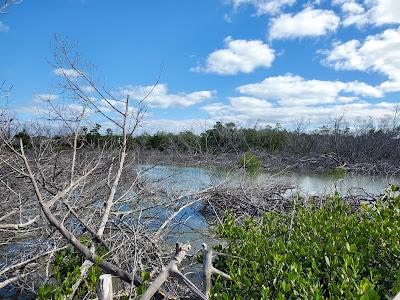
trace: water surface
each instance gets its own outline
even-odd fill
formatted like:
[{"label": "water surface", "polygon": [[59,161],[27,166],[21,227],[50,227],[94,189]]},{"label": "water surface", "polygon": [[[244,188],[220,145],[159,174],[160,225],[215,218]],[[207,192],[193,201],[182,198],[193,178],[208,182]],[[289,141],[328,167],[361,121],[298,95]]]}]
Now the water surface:
[{"label": "water surface", "polygon": [[[345,196],[351,194],[364,192],[375,195],[382,194],[387,187],[391,184],[400,184],[400,178],[396,177],[392,178],[381,176],[355,175],[346,174],[340,177],[326,174],[310,174],[292,173],[261,173],[256,176],[247,176],[245,180],[253,181],[258,184],[283,183],[294,187],[296,192],[311,195],[331,194],[336,191]],[[243,179],[243,174],[239,171],[229,171],[224,169],[197,167],[172,166],[153,166],[148,170],[149,166],[142,166],[142,169],[148,169],[143,175],[148,179],[155,180],[169,189],[182,190],[200,190],[209,186],[220,183],[224,181],[229,184],[234,184]]]},{"label": "water surface", "polygon": [[[354,175],[345,174],[340,178],[328,174],[272,173],[262,173],[256,176],[244,176],[243,172],[213,168],[195,167],[186,167],[169,165],[151,166],[141,166],[141,170],[146,170],[143,174],[144,178],[162,185],[169,191],[185,192],[190,191],[197,191],[223,182],[225,184],[236,185],[243,181],[251,181],[257,184],[264,185],[270,185],[274,183],[279,183],[294,187],[289,194],[294,194],[299,193],[306,196],[328,194],[332,194],[337,190],[342,196],[355,195],[381,195],[390,184],[400,184],[400,178],[387,178],[383,176],[376,176]],[[209,229],[209,225],[205,217],[199,211],[199,205],[194,205],[185,209],[176,217],[176,221],[181,221],[173,230],[170,237],[166,241],[172,244],[176,242],[190,241],[197,250],[203,242],[213,243],[216,239],[207,237],[210,233]],[[161,210],[157,212],[166,218],[174,212],[166,210]],[[202,233],[206,233],[206,238]]]}]

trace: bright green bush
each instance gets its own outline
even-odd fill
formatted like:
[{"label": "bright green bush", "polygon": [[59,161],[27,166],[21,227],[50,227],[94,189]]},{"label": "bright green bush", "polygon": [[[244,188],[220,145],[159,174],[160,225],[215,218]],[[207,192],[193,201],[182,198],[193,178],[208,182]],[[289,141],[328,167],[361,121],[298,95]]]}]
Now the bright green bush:
[{"label": "bright green bush", "polygon": [[247,152],[241,156],[239,160],[239,162],[240,166],[250,173],[254,174],[260,171],[261,167],[261,163],[257,156],[252,153],[248,152]]},{"label": "bright green bush", "polygon": [[373,206],[363,206],[360,211],[355,211],[336,194],[327,200],[321,208],[305,208],[299,205],[295,209],[293,214],[283,214],[276,212],[267,212],[261,220],[249,219],[238,225],[232,216],[228,216],[224,224],[220,226],[219,232],[228,242],[226,249],[218,245],[217,250],[229,256],[219,256],[215,263],[218,268],[230,274],[234,280],[228,282],[217,277],[213,289],[213,299],[220,299],[385,299],[393,296],[400,291],[400,196],[394,196],[393,192],[398,191],[398,187],[393,187],[392,196],[386,196],[385,200],[380,201]]},{"label": "bright green bush", "polygon": [[[74,249],[71,247],[56,253],[51,265],[51,276],[50,281],[42,285],[39,289],[37,299],[41,300],[48,299],[60,300],[64,299],[72,293],[72,288],[73,286],[81,276],[80,266],[85,262],[85,257]],[[103,271],[94,263],[88,270],[87,276],[76,292],[74,299],[82,299],[89,293],[95,295],[96,288],[99,278]],[[105,255],[106,251],[103,246],[98,246],[97,253],[101,256]],[[88,246],[91,244],[86,236],[81,236],[81,242]]]}]

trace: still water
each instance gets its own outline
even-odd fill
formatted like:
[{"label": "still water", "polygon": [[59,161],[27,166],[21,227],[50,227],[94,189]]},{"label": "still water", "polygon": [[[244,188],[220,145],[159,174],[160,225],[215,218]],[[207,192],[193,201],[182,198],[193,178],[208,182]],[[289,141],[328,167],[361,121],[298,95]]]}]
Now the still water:
[{"label": "still water", "polygon": [[[144,178],[150,181],[154,181],[162,185],[167,189],[173,191],[193,191],[200,190],[221,183],[233,185],[239,184],[240,181],[251,181],[261,185],[269,185],[275,183],[280,183],[294,187],[290,192],[294,194],[299,193],[305,196],[328,194],[338,191],[342,196],[353,195],[377,195],[381,194],[392,184],[400,184],[400,178],[389,178],[381,176],[350,175],[346,174],[340,178],[331,175],[321,174],[279,173],[262,173],[256,176],[249,177],[238,171],[231,171],[222,169],[199,167],[161,166],[150,166],[146,165],[141,167]],[[180,214],[176,216],[176,220],[184,220],[183,224],[178,224],[171,233],[171,237],[167,241],[172,244],[175,242],[190,241],[195,248],[199,248],[202,242],[206,242],[211,243],[215,242],[215,237],[211,237],[213,234],[206,219],[199,211],[199,205],[194,205],[183,210]],[[165,214],[165,218],[173,213],[172,211],[164,210],[157,213]]]},{"label": "still water", "polygon": [[150,180],[155,180],[169,189],[184,190],[199,190],[218,183],[225,182],[233,185],[239,181],[244,180],[252,181],[258,184],[262,184],[281,183],[293,186],[295,191],[307,195],[330,194],[337,190],[341,195],[345,195],[364,192],[375,195],[382,194],[387,187],[391,184],[400,184],[400,178],[396,177],[373,176],[359,175],[350,175],[346,174],[339,178],[335,176],[324,174],[282,173],[260,173],[259,175],[251,177],[245,177],[239,172],[222,169],[199,167],[163,166],[146,166],[141,167],[144,176]]}]

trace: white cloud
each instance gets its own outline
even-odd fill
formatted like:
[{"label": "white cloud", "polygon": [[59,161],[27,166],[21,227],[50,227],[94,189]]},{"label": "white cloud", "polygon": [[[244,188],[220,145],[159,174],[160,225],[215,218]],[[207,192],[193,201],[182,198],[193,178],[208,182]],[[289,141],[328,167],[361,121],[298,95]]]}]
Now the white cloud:
[{"label": "white cloud", "polygon": [[216,123],[213,121],[201,119],[186,119],[182,120],[166,119],[148,119],[143,122],[142,127],[138,131],[139,134],[144,132],[149,133],[154,133],[159,131],[168,132],[174,132],[178,133],[179,132],[190,131],[200,133],[212,127]]},{"label": "white cloud", "polygon": [[392,116],[396,108],[400,107],[400,103],[392,103],[386,102],[372,103],[360,101],[352,103],[342,103],[319,106],[277,106],[269,107],[263,110],[249,109],[249,103],[236,103],[236,107],[231,106],[227,111],[226,108],[214,112],[210,119],[214,121],[233,122],[245,126],[257,123],[260,124],[274,124],[279,123],[285,126],[295,125],[298,120],[305,120],[309,121],[311,126],[319,126],[328,122],[336,117],[343,116],[352,121],[360,119],[369,119],[372,115],[377,120]]},{"label": "white cloud", "polygon": [[[259,83],[244,85],[237,88],[240,93],[263,99],[271,100],[275,100],[281,105],[309,106],[334,103],[343,101],[347,102],[351,100],[346,94],[350,94],[358,96],[381,97],[383,96],[382,92],[378,89],[369,85],[355,81],[351,82],[311,80],[306,80],[299,76],[290,75],[271,77],[265,79]],[[347,98],[339,98],[344,96]]]},{"label": "white cloud", "polygon": [[[18,106],[12,109],[16,112],[28,116],[33,119],[39,116],[43,117],[44,116],[48,117],[56,112],[54,110],[51,106],[47,106],[40,100],[34,98],[31,103],[22,106]],[[71,120],[75,118],[83,113],[83,108],[81,105],[70,103],[64,104],[57,109],[59,110],[62,108],[63,117],[67,120]],[[94,111],[89,108],[85,108],[85,114],[88,118]],[[54,119],[53,126],[57,123]]]},{"label": "white cloud", "polygon": [[400,24],[400,1],[396,0],[364,0],[363,2],[355,0],[334,0],[331,2],[335,5],[340,5],[345,17],[343,21],[343,25],[346,26],[354,25],[361,26],[368,24],[373,24],[377,26],[388,24]]},{"label": "white cloud", "polygon": [[367,71],[372,70],[380,73],[388,77],[389,81],[385,82],[381,84],[381,89],[387,92],[400,90],[400,28],[395,29],[388,29],[380,34],[369,36],[362,42],[355,40],[351,40],[347,42],[335,44],[332,50],[328,51],[326,59],[322,62],[331,66],[338,70],[354,70]]},{"label": "white cloud", "polygon": [[4,32],[5,33],[9,31],[10,27],[2,22],[1,20],[0,22],[0,32]]},{"label": "white cloud", "polygon": [[380,86],[381,90],[385,92],[393,92],[400,91],[400,81],[384,81]]},{"label": "white cloud", "polygon": [[265,78],[262,82],[239,86],[236,90],[242,95],[235,97],[229,97],[229,104],[215,103],[204,106],[201,109],[209,114],[209,120],[228,122],[233,122],[242,126],[248,126],[256,124],[270,124],[280,123],[287,127],[302,119],[309,121],[312,126],[322,125],[336,117],[344,115],[349,120],[366,119],[372,116],[377,119],[392,115],[395,109],[400,103],[370,101],[370,98],[382,97],[383,93],[377,88],[362,82],[355,81],[349,82],[335,81],[307,80],[299,76],[290,75]]},{"label": "white cloud", "polygon": [[236,111],[244,115],[259,116],[263,116],[266,112],[272,108],[272,104],[265,100],[252,97],[240,96],[242,97],[230,97],[230,104],[232,108],[232,110]]},{"label": "white cloud", "polygon": [[269,14],[275,14],[280,12],[285,6],[289,6],[293,5],[296,1],[297,0],[231,0],[232,3],[235,9],[239,8],[240,6],[247,5],[251,5],[255,7],[257,16],[258,15]]},{"label": "white cloud", "polygon": [[122,112],[126,111],[125,110],[125,102],[122,100],[105,99],[101,99],[100,101],[97,100],[93,102],[97,102],[96,105],[102,112],[115,112],[115,108]]},{"label": "white cloud", "polygon": [[296,14],[283,14],[273,19],[270,24],[269,39],[283,39],[300,38],[310,36],[320,36],[325,35],[331,32],[335,32],[340,22],[340,18],[331,10],[313,9],[309,7]]},{"label": "white cloud", "polygon": [[193,71],[200,71],[214,73],[222,75],[234,75],[240,72],[247,73],[253,72],[257,67],[270,67],[275,58],[275,51],[266,44],[259,40],[233,40],[230,36],[224,39],[227,48],[223,49],[217,50],[209,55],[207,59],[205,67],[198,67],[190,69]]},{"label": "white cloud", "polygon": [[345,1],[342,5],[342,10],[344,13],[351,14],[361,14],[365,11],[363,7],[355,1]]},{"label": "white cloud", "polygon": [[85,86],[81,87],[81,90],[84,92],[89,94],[95,92],[95,88],[92,86]]},{"label": "white cloud", "polygon": [[222,111],[226,111],[230,110],[230,106],[219,102],[217,103],[212,103],[201,107],[201,110],[205,111],[211,115],[215,116],[216,115],[220,113]]},{"label": "white cloud", "polygon": [[188,93],[170,94],[166,84],[159,84],[155,86],[127,86],[121,89],[119,92],[122,96],[128,95],[136,100],[141,100],[146,97],[146,102],[152,107],[166,108],[171,107],[188,107],[209,99],[213,97],[216,91],[208,91],[210,90],[191,92],[193,93]]},{"label": "white cloud", "polygon": [[373,20],[376,25],[391,24],[396,24],[400,23],[400,1],[396,0],[364,0],[370,8],[370,13]]},{"label": "white cloud", "polygon": [[71,69],[57,68],[53,70],[54,74],[58,76],[64,76],[72,78],[80,77],[83,75],[77,71],[73,69]]},{"label": "white cloud", "polygon": [[32,98],[32,102],[36,103],[40,103],[48,101],[56,100],[59,99],[59,96],[54,94],[48,93],[45,93],[41,94],[34,94]]}]

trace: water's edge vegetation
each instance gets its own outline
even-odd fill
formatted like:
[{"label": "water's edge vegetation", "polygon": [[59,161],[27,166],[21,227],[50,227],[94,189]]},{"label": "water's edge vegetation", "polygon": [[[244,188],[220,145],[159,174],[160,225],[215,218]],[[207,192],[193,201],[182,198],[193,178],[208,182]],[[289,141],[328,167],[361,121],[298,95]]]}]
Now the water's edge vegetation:
[{"label": "water's edge vegetation", "polygon": [[[335,169],[340,167],[354,173],[371,174],[383,174],[398,175],[400,171],[400,128],[384,122],[378,125],[371,122],[349,124],[339,119],[332,124],[308,131],[298,128],[294,130],[285,129],[278,124],[274,127],[252,128],[242,128],[232,123],[225,124],[218,122],[211,128],[197,134],[192,131],[183,131],[179,133],[157,132],[153,134],[144,133],[134,136],[128,136],[127,149],[139,151],[142,159],[151,158],[153,162],[171,164],[207,164],[210,160],[221,165],[229,165],[237,162],[237,157],[247,152],[255,152],[266,170],[279,170],[283,168],[289,168],[293,170],[314,171],[323,171]],[[104,129],[97,123],[92,129],[82,126],[79,133],[78,146],[85,145],[89,147],[95,145],[107,145],[107,147],[118,147],[121,137],[110,128]],[[24,129],[16,134],[16,138],[21,138],[25,145],[41,141],[41,135],[28,129]],[[69,149],[69,135],[52,135],[62,149]]]}]

